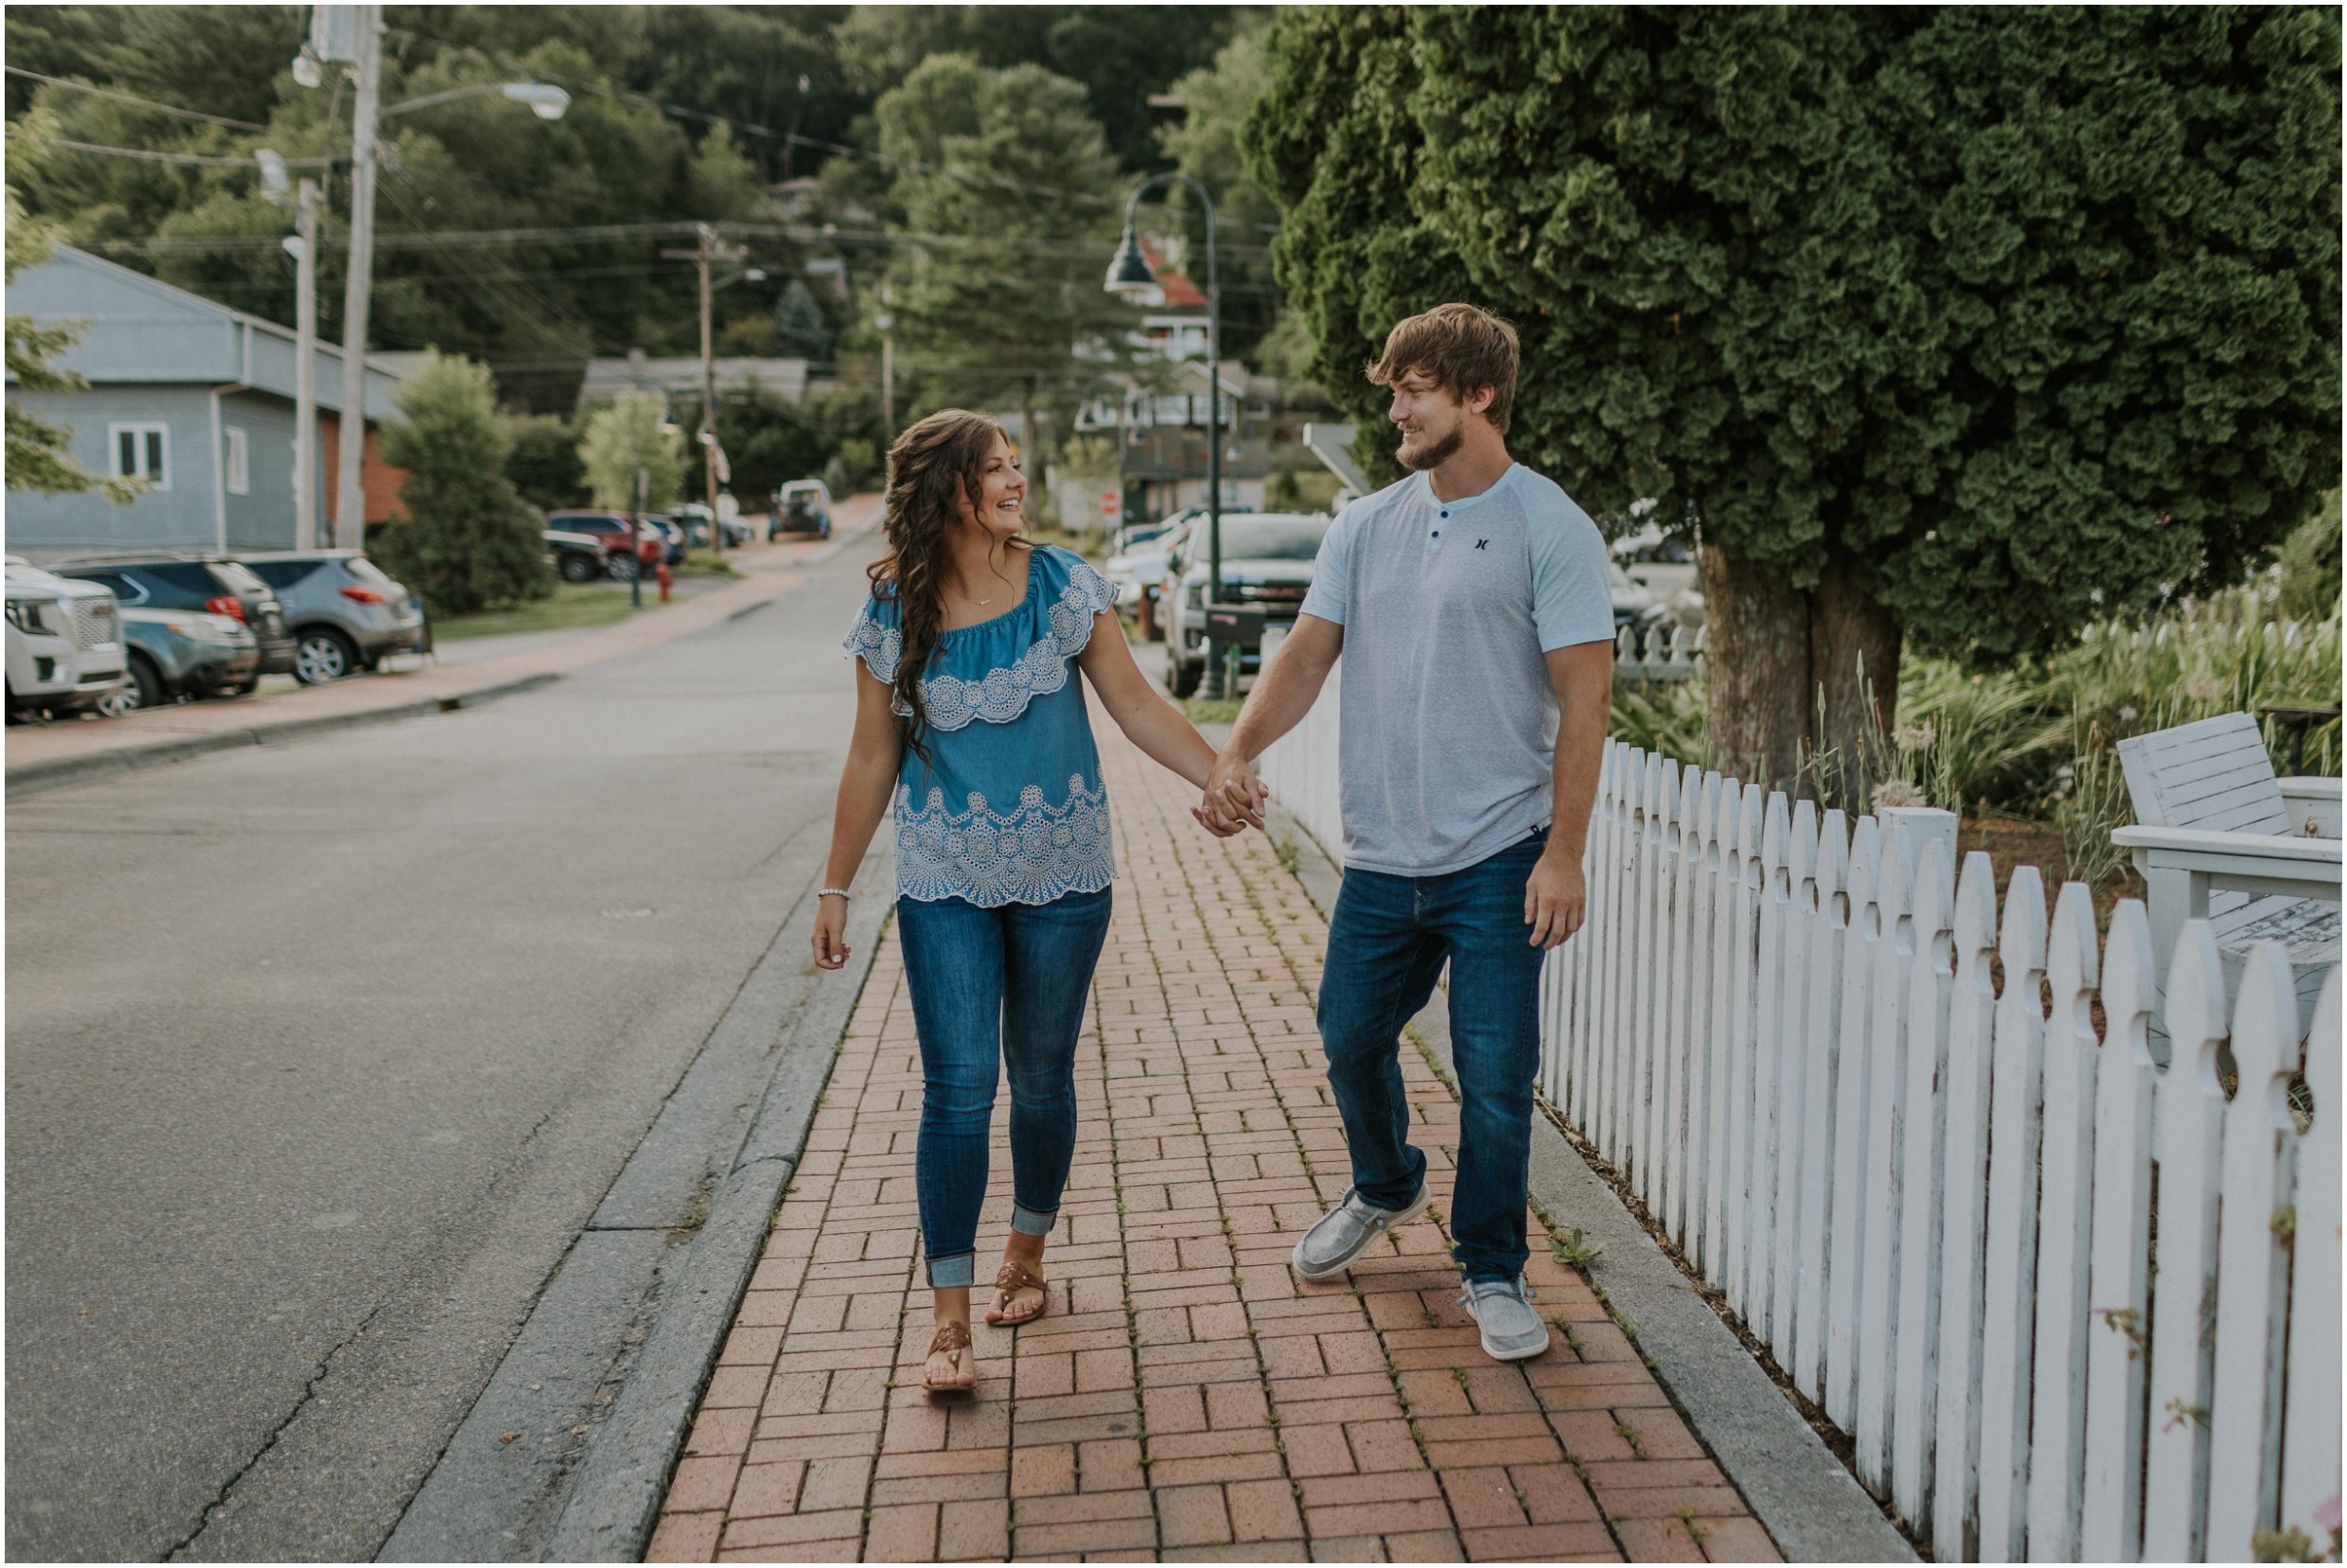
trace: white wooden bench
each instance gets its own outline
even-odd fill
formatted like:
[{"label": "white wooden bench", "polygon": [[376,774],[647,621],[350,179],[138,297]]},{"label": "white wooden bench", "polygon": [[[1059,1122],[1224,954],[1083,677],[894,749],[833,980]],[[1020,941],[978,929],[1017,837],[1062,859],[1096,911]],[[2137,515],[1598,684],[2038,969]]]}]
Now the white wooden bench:
[{"label": "white wooden bench", "polygon": [[2333,778],[2277,779],[2260,727],[2250,714],[2237,713],[2121,741],[2118,746],[2137,824],[2113,831],[2113,842],[2128,849],[2148,890],[2148,911],[2162,988],[2179,931],[2187,919],[2207,918],[2214,925],[2229,994],[2235,995],[2250,944],[2264,939],[2282,943],[2290,956],[2303,1031],[2309,1026],[2324,975],[2339,963],[2341,922],[2340,780]]}]

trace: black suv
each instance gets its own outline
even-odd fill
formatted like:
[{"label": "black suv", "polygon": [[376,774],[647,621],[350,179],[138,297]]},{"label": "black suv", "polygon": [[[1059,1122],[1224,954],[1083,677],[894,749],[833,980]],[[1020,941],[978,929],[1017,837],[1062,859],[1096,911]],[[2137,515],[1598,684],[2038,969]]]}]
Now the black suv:
[{"label": "black suv", "polygon": [[[278,596],[261,577],[239,562],[221,555],[114,559],[65,564],[50,568],[59,575],[97,583],[112,590],[122,606],[172,609],[200,609],[238,619],[252,630],[260,649],[258,675],[287,673],[294,668],[296,643],[287,632]],[[251,683],[231,690],[250,690]]]}]

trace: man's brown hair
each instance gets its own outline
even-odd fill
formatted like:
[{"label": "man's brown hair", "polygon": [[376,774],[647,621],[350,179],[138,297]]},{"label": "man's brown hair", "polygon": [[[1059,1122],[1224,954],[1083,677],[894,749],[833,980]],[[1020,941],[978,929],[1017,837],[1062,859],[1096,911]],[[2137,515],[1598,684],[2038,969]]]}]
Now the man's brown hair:
[{"label": "man's brown hair", "polygon": [[1388,333],[1381,358],[1364,369],[1370,383],[1387,387],[1413,371],[1422,373],[1461,402],[1479,388],[1491,387],[1495,394],[1484,415],[1500,433],[1509,429],[1520,354],[1517,333],[1508,321],[1473,305],[1450,302],[1402,321]]}]

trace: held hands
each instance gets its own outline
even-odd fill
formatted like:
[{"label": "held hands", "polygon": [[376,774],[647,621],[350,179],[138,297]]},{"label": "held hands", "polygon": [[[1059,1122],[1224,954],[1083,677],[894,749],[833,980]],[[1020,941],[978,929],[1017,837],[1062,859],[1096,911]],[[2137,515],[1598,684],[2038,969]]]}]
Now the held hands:
[{"label": "held hands", "polygon": [[820,897],[811,940],[814,962],[820,969],[838,970],[843,966],[850,954],[843,936],[848,913],[848,899],[833,894]]},{"label": "held hands", "polygon": [[1241,757],[1218,757],[1206,784],[1199,807],[1191,808],[1192,817],[1218,837],[1233,837],[1251,825],[1261,831],[1265,826],[1262,813],[1271,792]]},{"label": "held hands", "polygon": [[1584,872],[1578,856],[1567,856],[1553,846],[1539,858],[1526,887],[1525,922],[1531,927],[1530,943],[1545,950],[1557,947],[1582,926],[1586,909]]}]

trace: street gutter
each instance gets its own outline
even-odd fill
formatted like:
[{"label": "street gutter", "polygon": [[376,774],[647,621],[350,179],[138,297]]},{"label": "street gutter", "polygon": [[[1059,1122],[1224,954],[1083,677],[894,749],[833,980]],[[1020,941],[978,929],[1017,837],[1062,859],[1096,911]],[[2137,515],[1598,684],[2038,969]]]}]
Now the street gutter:
[{"label": "street gutter", "polygon": [[[848,966],[819,977],[806,955],[816,904],[812,875],[788,917],[540,1295],[512,1344],[377,1557],[383,1561],[641,1561],[702,1394],[763,1251],[773,1216],[799,1161],[844,1033],[873,963],[889,900],[850,907]],[[871,852],[858,874],[867,887],[892,883],[892,845]],[[766,1063],[763,1073],[742,1071],[744,1052]]]},{"label": "street gutter", "polygon": [[207,753],[286,741],[350,728],[454,711],[543,685],[560,678],[557,673],[541,672],[454,694],[387,707],[338,714],[290,717],[211,733],[92,752],[85,755],[22,764],[6,771],[6,795],[11,799],[119,773],[167,765]]}]

